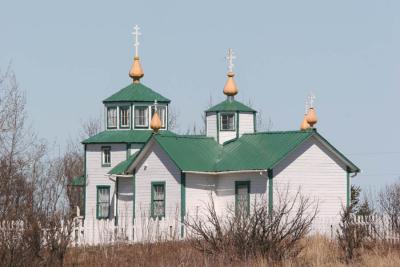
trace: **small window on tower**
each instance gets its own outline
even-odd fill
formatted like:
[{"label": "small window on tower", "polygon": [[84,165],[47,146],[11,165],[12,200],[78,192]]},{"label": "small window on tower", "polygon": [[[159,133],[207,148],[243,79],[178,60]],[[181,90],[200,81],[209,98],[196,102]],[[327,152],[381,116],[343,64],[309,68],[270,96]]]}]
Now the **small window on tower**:
[{"label": "small window on tower", "polygon": [[122,106],[124,107],[120,107],[120,128],[129,128],[130,126],[130,107],[128,106]]},{"label": "small window on tower", "polygon": [[235,117],[235,114],[231,113],[232,114],[221,114],[221,130],[224,131],[234,131],[235,129],[235,125],[234,121]]},{"label": "small window on tower", "polygon": [[[157,106],[157,110],[160,118],[161,119],[162,127],[160,128],[165,128],[166,126],[166,122],[165,124],[166,118],[166,107],[164,106]],[[151,112],[151,117],[153,117],[155,109],[154,105],[153,107],[152,105]]]},{"label": "small window on tower", "polygon": [[115,107],[108,107],[107,110],[107,128],[116,128],[117,126],[117,108]]},{"label": "small window on tower", "polygon": [[146,106],[135,106],[135,128],[147,128],[148,126],[148,107]]},{"label": "small window on tower", "polygon": [[105,167],[110,167],[111,165],[111,147],[103,147],[101,148],[102,150],[102,166]]}]

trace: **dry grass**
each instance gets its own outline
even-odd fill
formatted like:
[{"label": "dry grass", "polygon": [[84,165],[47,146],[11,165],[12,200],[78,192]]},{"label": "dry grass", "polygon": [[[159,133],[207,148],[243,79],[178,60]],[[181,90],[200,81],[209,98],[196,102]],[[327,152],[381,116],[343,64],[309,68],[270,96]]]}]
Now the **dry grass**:
[{"label": "dry grass", "polygon": [[308,266],[312,267],[329,266],[366,266],[377,267],[400,266],[400,249],[382,244],[377,244],[372,248],[363,250],[359,259],[348,265],[345,262],[338,246],[335,241],[331,241],[321,236],[314,236],[314,237],[303,240],[304,250],[296,258],[287,260],[280,262],[271,262],[267,259],[259,257],[241,261],[228,253],[223,253],[215,257],[209,257],[192,248],[189,242],[168,242],[153,244],[120,245],[71,249],[68,252],[65,262],[65,266]]}]

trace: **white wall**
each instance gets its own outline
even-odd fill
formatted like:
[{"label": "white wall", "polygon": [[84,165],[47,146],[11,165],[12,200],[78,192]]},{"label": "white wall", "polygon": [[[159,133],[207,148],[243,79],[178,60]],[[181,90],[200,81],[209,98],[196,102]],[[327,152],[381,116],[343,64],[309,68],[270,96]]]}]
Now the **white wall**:
[{"label": "white wall", "polygon": [[207,175],[191,174],[186,174],[186,214],[190,217],[195,217],[200,214],[206,209],[209,202],[211,198],[211,194],[216,199],[215,193],[216,185],[216,176]]},{"label": "white wall", "polygon": [[347,184],[346,180],[347,174],[342,163],[315,138],[311,138],[301,145],[279,165],[274,170],[274,199],[277,199],[276,194],[283,193],[287,188],[292,197],[299,188],[303,195],[310,197],[313,201],[318,202],[319,218],[335,217],[339,220],[339,214],[343,205],[346,205],[346,190]]},{"label": "white wall", "polygon": [[217,139],[217,117],[215,112],[211,113],[207,113],[206,116],[206,134],[208,137],[212,137],[216,139],[215,140]]},{"label": "white wall", "polygon": [[254,133],[254,117],[253,113],[239,113],[239,136],[240,136],[245,133]]}]

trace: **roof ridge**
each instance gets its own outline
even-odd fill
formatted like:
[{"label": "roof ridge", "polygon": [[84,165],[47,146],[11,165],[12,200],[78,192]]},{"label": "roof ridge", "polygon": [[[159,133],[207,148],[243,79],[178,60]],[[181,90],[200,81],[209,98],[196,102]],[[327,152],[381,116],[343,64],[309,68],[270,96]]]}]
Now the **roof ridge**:
[{"label": "roof ridge", "polygon": [[279,131],[267,131],[261,132],[247,133],[243,133],[243,135],[253,135],[270,134],[278,134],[295,133],[313,133],[317,131],[315,130],[305,130],[307,131],[301,130],[291,130],[283,131],[285,130],[281,130]]}]

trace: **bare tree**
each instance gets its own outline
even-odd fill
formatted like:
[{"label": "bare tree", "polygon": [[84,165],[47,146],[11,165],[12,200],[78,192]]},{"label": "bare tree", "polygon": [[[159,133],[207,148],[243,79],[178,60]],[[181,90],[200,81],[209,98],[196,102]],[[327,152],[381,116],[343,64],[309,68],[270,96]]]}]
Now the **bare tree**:
[{"label": "bare tree", "polygon": [[387,186],[379,193],[378,198],[378,202],[379,208],[382,213],[383,217],[388,218],[390,226],[396,233],[400,234],[400,183],[399,181]]},{"label": "bare tree", "polygon": [[272,260],[280,260],[284,258],[295,257],[303,249],[300,244],[300,240],[305,237],[310,230],[313,221],[317,213],[317,205],[309,199],[301,195],[299,190],[293,197],[289,197],[289,190],[282,194],[280,200],[274,207],[273,211],[269,210],[267,201],[262,197],[255,200],[249,212],[238,212],[236,208],[229,207],[223,212],[223,216],[218,216],[212,196],[204,212],[201,216],[189,217],[185,223],[188,229],[188,233],[195,248],[205,253],[213,255],[217,255],[221,253],[228,253],[236,256],[242,259],[252,256],[264,256]]}]

